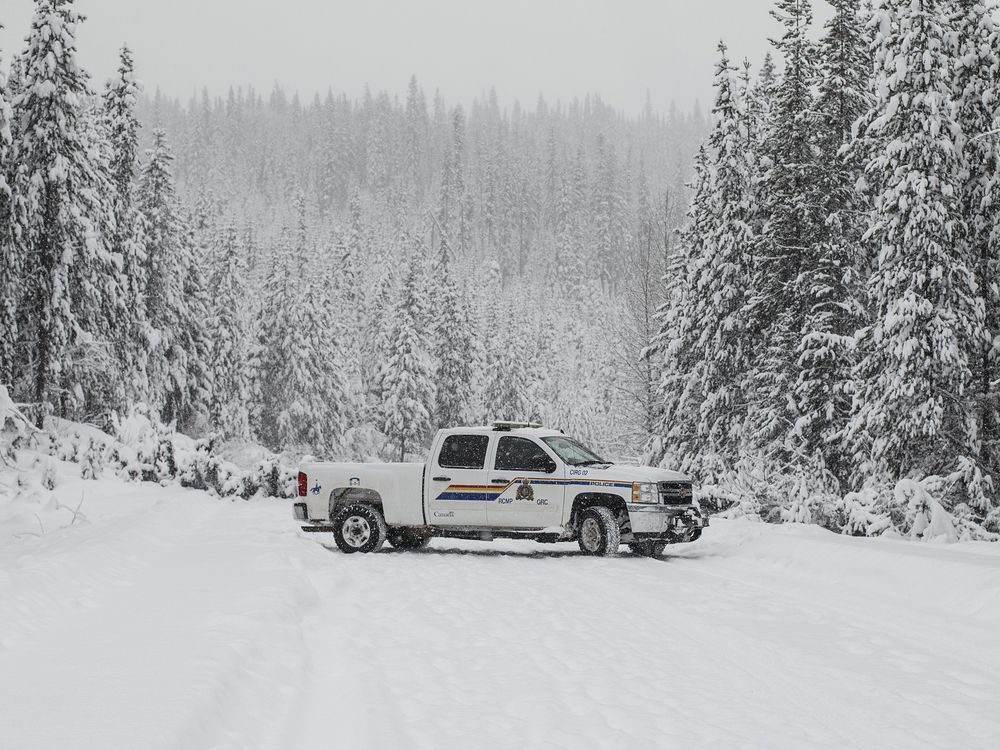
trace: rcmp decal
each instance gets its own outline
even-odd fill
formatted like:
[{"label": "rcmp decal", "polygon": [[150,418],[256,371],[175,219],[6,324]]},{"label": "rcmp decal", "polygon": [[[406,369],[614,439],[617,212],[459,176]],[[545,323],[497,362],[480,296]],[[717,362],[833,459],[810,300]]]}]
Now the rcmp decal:
[{"label": "rcmp decal", "polygon": [[315,495],[316,495],[320,494],[321,490],[321,485],[317,482],[311,489],[311,493]]},{"label": "rcmp decal", "polygon": [[534,500],[534,491],[529,479],[524,478],[518,488],[515,495],[517,500],[531,502]]}]

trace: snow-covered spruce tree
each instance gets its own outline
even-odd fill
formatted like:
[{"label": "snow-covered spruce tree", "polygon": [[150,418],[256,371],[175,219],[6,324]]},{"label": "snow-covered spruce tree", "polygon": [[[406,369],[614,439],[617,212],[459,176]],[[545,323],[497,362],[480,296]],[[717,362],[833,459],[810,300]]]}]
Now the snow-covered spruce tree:
[{"label": "snow-covered spruce tree", "polygon": [[596,182],[593,198],[593,211],[596,233],[597,269],[599,273],[603,290],[608,293],[614,293],[617,289],[620,267],[624,260],[627,241],[627,229],[623,223],[622,208],[623,198],[619,179],[617,158],[614,147],[603,135],[598,135],[597,144]]},{"label": "snow-covered spruce tree", "polygon": [[188,226],[183,243],[186,266],[183,281],[183,293],[184,305],[180,308],[179,325],[176,348],[184,352],[184,368],[177,370],[176,391],[172,401],[176,406],[175,412],[164,411],[165,417],[176,418],[177,428],[189,434],[203,432],[207,426],[213,389],[213,372],[212,363],[213,343],[210,337],[209,325],[211,321],[212,297],[209,290],[206,269],[208,265],[206,249],[198,244],[193,230]]},{"label": "snow-covered spruce tree", "polygon": [[527,420],[536,417],[532,396],[533,379],[530,364],[533,359],[529,348],[530,338],[519,330],[526,321],[515,304],[497,305],[490,327],[494,340],[487,355],[485,378],[483,389],[483,418],[487,423],[497,420]]},{"label": "snow-covered spruce tree", "polygon": [[840,153],[851,140],[853,124],[867,111],[870,101],[870,65],[869,40],[859,14],[859,0],[830,0],[835,14],[827,23],[819,49],[818,92],[810,124],[815,128],[812,142],[817,152],[810,173],[823,224],[811,228],[817,235],[805,254],[806,262],[799,285],[805,315],[798,347],[798,376],[793,389],[799,420],[796,429],[801,449],[806,455],[818,452],[824,465],[842,482],[848,481],[851,461],[844,445],[844,432],[850,413],[853,386],[854,334],[862,325],[866,306],[864,284],[870,265],[862,238],[869,206],[855,188],[862,169],[855,155]]},{"label": "snow-covered spruce tree", "polygon": [[13,169],[10,159],[11,154],[12,132],[11,128],[13,116],[2,57],[0,55],[0,386],[11,386],[13,379],[13,368],[16,356],[17,330],[17,319],[16,308],[20,284],[20,257],[13,245],[13,231],[11,211],[11,191],[8,178]]},{"label": "snow-covered spruce tree", "polygon": [[271,267],[265,280],[256,351],[254,359],[254,422],[258,437],[265,445],[277,450],[292,444],[291,436],[282,434],[280,417],[290,399],[289,392],[292,361],[295,356],[293,337],[299,325],[293,317],[294,291],[291,285],[291,241],[287,229],[282,235],[277,252],[273,253]]},{"label": "snow-covered spruce tree", "polygon": [[806,311],[812,310],[810,281],[815,264],[813,257],[822,222],[819,209],[817,163],[814,148],[813,88],[815,81],[815,45],[808,36],[813,14],[809,0],[780,0],[772,14],[784,27],[783,37],[772,42],[784,61],[784,71],[775,88],[764,148],[770,160],[759,187],[763,224],[756,240],[751,299],[748,305],[753,327],[762,344],[754,363],[754,394],[748,438],[750,447],[783,461],[789,455],[789,439],[800,415],[789,395],[798,376],[797,354]]},{"label": "snow-covered spruce tree", "polygon": [[[978,288],[983,300],[985,331],[979,351],[971,354],[973,378],[970,395],[975,401],[975,437],[971,448],[976,460],[967,462],[968,473],[964,478],[969,503],[980,518],[997,515],[1000,474],[1000,132],[1000,38],[1000,5],[982,0],[957,0],[952,11],[951,54],[955,61],[952,80],[952,94],[957,106],[957,120],[962,132],[960,191],[961,212],[967,223],[970,262],[975,269]],[[991,530],[1000,532],[1000,516],[990,522]]]},{"label": "snow-covered spruce tree", "polygon": [[23,281],[18,326],[18,360],[31,363],[15,386],[22,399],[36,402],[39,424],[47,414],[94,417],[117,404],[122,384],[113,357],[112,343],[122,314],[121,267],[107,245],[114,220],[106,198],[112,193],[98,135],[86,107],[90,94],[87,75],[76,63],[75,33],[81,18],[68,0],[37,0],[27,47],[22,56],[22,78],[13,105],[17,136],[12,151],[13,248]]},{"label": "snow-covered spruce tree", "polygon": [[259,335],[256,373],[257,417],[261,438],[274,449],[302,446],[315,455],[329,455],[341,447],[346,387],[333,343],[339,331],[326,290],[325,275],[317,272],[317,262],[307,229],[304,200],[300,194],[295,201],[299,216],[296,230],[285,233],[285,246],[280,248],[268,279]]},{"label": "snow-covered spruce tree", "polygon": [[234,226],[230,224],[220,236],[220,243],[216,251],[218,260],[212,287],[215,292],[211,316],[212,370],[211,426],[225,437],[239,440],[249,437],[249,353],[250,343],[247,331],[247,290],[244,274],[243,249]]},{"label": "snow-covered spruce tree", "polygon": [[[644,166],[641,162],[636,186],[639,205],[638,220],[629,260],[631,272],[625,279],[623,321],[614,347],[625,366],[618,379],[619,397],[627,417],[622,424],[624,442],[632,453],[641,451],[655,433],[663,406],[657,395],[660,373],[652,357],[645,354],[658,335],[657,313],[664,301],[664,276],[668,260],[672,254],[673,234],[668,232],[661,235],[657,220],[653,214]],[[664,221],[670,222],[667,218],[676,199],[668,191],[664,199]]]},{"label": "snow-covered spruce tree", "polygon": [[153,147],[147,153],[147,161],[142,170],[134,206],[143,218],[145,246],[142,260],[143,290],[143,317],[149,327],[151,346],[147,358],[148,397],[158,416],[167,423],[178,420],[186,406],[194,402],[199,379],[195,374],[195,359],[199,357],[198,336],[206,324],[203,310],[200,314],[190,308],[199,301],[186,293],[186,279],[194,262],[192,243],[179,205],[172,170],[173,156],[162,128],[153,131]]},{"label": "snow-covered spruce tree", "polygon": [[437,366],[435,383],[437,390],[434,417],[435,427],[444,428],[467,424],[470,419],[476,369],[477,345],[469,302],[464,291],[453,278],[452,261],[447,245],[443,242],[434,271],[434,358]]},{"label": "snow-covered spruce tree", "polygon": [[858,483],[953,471],[961,458],[975,453],[974,417],[968,396],[972,385],[972,360],[982,352],[983,316],[960,200],[961,157],[950,77],[952,65],[947,43],[950,33],[945,5],[937,0],[881,0],[875,12],[874,103],[863,119],[856,147],[865,160],[865,185],[873,201],[873,221],[869,231],[878,253],[869,285],[872,320],[859,334],[858,386],[850,428],[856,453]]},{"label": "snow-covered spruce tree", "polygon": [[661,389],[665,412],[649,459],[659,462],[670,456],[704,479],[704,471],[717,471],[734,462],[743,437],[743,428],[747,413],[747,381],[753,349],[748,330],[747,305],[752,243],[749,168],[746,159],[745,139],[732,87],[732,72],[724,43],[719,44],[720,60],[715,70],[715,121],[707,146],[696,162],[695,196],[689,213],[690,225],[679,242],[677,273],[670,273],[666,305],[654,355],[662,358],[664,373]]},{"label": "snow-covered spruce tree", "polygon": [[441,189],[438,205],[437,223],[439,232],[443,235],[454,252],[460,254],[465,252],[471,243],[472,228],[470,224],[468,197],[466,191],[464,168],[465,156],[465,115],[460,105],[453,111],[451,140],[441,180]]},{"label": "snow-covered spruce tree", "polygon": [[414,249],[410,258],[406,277],[398,294],[398,301],[392,313],[391,330],[387,339],[387,349],[381,375],[382,429],[395,456],[402,462],[407,455],[421,449],[430,436],[436,392],[433,363],[431,357],[431,339],[426,324],[422,299],[424,278],[422,255]]},{"label": "snow-covered spruce tree", "polygon": [[428,164],[426,147],[429,125],[426,100],[423,89],[419,86],[416,77],[411,75],[408,90],[405,113],[405,136],[404,153],[405,165],[412,203],[417,206],[422,202],[427,180]]},{"label": "snow-covered spruce tree", "polygon": [[109,162],[113,191],[111,200],[114,217],[114,228],[109,239],[110,248],[122,270],[123,316],[118,322],[115,346],[127,392],[132,400],[147,400],[150,395],[146,370],[151,342],[145,318],[144,296],[147,277],[145,263],[145,223],[143,214],[137,209],[135,198],[139,124],[135,110],[141,90],[135,79],[132,54],[126,46],[120,50],[120,63],[116,77],[108,82],[103,97],[103,118],[109,153]]}]

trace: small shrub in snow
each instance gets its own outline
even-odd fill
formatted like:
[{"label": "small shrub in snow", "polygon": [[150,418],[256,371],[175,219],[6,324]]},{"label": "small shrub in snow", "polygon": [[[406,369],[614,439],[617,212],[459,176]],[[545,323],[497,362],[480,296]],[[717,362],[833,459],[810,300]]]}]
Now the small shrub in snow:
[{"label": "small shrub in snow", "polygon": [[95,480],[101,476],[103,461],[103,448],[92,439],[88,441],[88,446],[81,459],[81,478]]},{"label": "small shrub in snow", "polygon": [[885,508],[879,504],[878,492],[870,487],[857,492],[848,493],[843,499],[843,522],[841,526],[842,533],[854,536],[878,536],[884,533],[892,527]]},{"label": "small shrub in snow", "polygon": [[906,506],[910,523],[909,535],[915,539],[956,542],[958,538],[952,518],[938,500],[931,494],[931,490],[940,488],[940,480],[935,476],[919,481],[904,478],[897,483],[894,492],[897,504]]},{"label": "small shrub in snow", "polygon": [[54,490],[57,485],[58,475],[55,462],[50,459],[44,459],[41,461],[40,474],[39,474],[42,487],[50,491]]}]

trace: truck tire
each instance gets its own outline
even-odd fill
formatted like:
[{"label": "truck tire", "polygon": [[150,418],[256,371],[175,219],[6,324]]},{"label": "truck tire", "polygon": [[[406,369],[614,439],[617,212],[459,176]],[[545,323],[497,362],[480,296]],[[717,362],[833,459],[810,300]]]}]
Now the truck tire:
[{"label": "truck tire", "polygon": [[426,548],[430,541],[430,537],[417,535],[407,531],[397,530],[390,530],[388,534],[388,542],[394,548],[400,550],[416,550]]},{"label": "truck tire", "polygon": [[609,556],[617,553],[620,541],[620,530],[616,516],[610,509],[602,506],[593,506],[583,511],[579,518],[579,544],[581,551],[588,555],[601,556]]},{"label": "truck tire", "polygon": [[348,554],[356,552],[368,553],[376,551],[381,547],[387,537],[387,528],[381,512],[370,505],[356,504],[347,506],[335,514],[333,521],[333,529],[336,546],[343,552]]},{"label": "truck tire", "polygon": [[629,548],[633,554],[650,557],[657,557],[661,555],[665,549],[667,542],[651,540],[649,541],[640,541],[629,544]]}]

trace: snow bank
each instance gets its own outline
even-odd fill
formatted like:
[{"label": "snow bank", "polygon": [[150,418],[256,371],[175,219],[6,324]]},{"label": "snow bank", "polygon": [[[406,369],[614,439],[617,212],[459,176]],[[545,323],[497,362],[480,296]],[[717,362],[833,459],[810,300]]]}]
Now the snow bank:
[{"label": "snow bank", "polygon": [[983,478],[975,473],[973,464],[962,465],[947,476],[906,477],[894,482],[870,482],[859,491],[841,494],[838,482],[822,463],[808,462],[804,465],[778,465],[760,457],[746,456],[731,469],[715,464],[710,470],[694,471],[714,477],[696,488],[696,496],[704,509],[727,518],[740,518],[777,523],[814,524],[834,532],[854,536],[881,536],[886,534],[917,541],[954,542],[961,540],[1000,541],[1000,510],[989,513],[978,510],[974,501],[988,488],[982,487]]},{"label": "snow bank", "polygon": [[[262,497],[293,497],[295,490],[295,469],[284,464],[282,459],[259,448],[241,447],[242,454],[253,456],[240,465],[226,459],[214,439],[197,440],[172,432],[151,418],[143,404],[115,423],[113,436],[89,425],[49,417],[44,431],[34,428],[14,406],[5,389],[0,386],[0,498],[0,541],[41,535],[86,521],[86,514],[81,508],[82,497],[69,497],[57,490],[68,475],[91,481],[106,479],[129,482],[146,482],[204,490],[219,497],[241,498]],[[86,496],[87,483],[83,483],[81,495]]]}]

